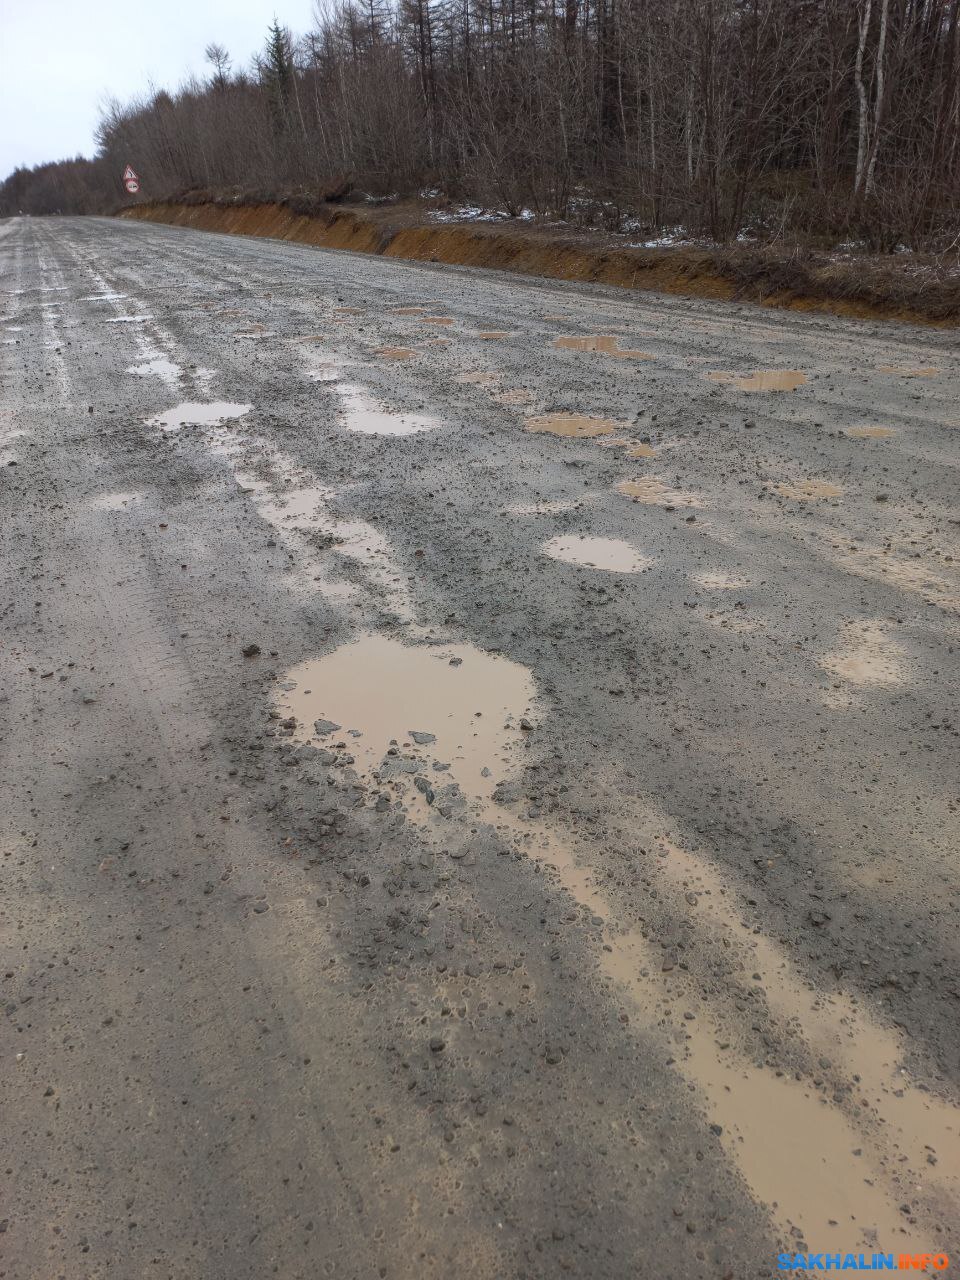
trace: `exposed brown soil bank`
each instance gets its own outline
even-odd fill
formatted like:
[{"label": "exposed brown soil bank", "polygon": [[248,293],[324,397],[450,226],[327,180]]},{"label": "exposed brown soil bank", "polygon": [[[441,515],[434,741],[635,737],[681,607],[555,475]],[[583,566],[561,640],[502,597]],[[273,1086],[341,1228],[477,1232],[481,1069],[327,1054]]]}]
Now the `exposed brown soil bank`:
[{"label": "exposed brown soil bank", "polygon": [[500,269],[550,278],[584,281],[703,298],[750,301],[769,306],[834,313],[857,318],[891,318],[924,324],[955,325],[960,321],[960,272],[944,270],[935,261],[865,258],[842,259],[780,248],[652,249],[618,247],[606,237],[522,226],[430,225],[395,207],[377,211],[329,205],[302,212],[280,202],[238,204],[184,201],[145,203],[124,209],[118,216],[231,234],[259,236],[414,260]]}]

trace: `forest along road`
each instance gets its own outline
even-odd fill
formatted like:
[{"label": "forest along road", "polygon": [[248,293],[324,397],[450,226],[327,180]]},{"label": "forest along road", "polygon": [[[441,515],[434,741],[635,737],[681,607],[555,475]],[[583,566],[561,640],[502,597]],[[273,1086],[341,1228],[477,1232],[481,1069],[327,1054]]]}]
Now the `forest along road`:
[{"label": "forest along road", "polygon": [[960,978],[958,974],[958,742],[960,369],[955,333],[622,292],[106,220],[21,220],[0,223],[2,602],[4,1149],[2,1274],[12,1280],[106,1276],[220,1280],[267,1277],[743,1277],[774,1274],[779,1252],[960,1253]]}]

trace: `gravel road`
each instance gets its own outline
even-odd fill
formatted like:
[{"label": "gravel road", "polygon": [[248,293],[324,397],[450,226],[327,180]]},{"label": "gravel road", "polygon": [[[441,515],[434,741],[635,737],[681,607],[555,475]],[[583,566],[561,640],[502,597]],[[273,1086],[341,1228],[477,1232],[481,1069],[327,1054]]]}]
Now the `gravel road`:
[{"label": "gravel road", "polygon": [[776,1275],[778,1252],[960,1252],[960,904],[958,647],[960,643],[960,370],[956,333],[675,299],[100,219],[14,219],[0,224],[0,500],[2,504],[3,1094],[4,1169],[0,1277],[259,1280],[263,1277],[732,1278]]}]

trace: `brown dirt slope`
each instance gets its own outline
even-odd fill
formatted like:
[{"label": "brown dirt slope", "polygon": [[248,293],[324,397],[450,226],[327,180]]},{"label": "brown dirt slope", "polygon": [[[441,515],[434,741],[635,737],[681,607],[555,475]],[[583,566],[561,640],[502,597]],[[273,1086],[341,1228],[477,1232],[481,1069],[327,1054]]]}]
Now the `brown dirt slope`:
[{"label": "brown dirt slope", "polygon": [[643,249],[620,246],[609,237],[509,224],[492,225],[427,225],[410,209],[371,210],[340,205],[321,205],[303,213],[283,202],[232,203],[209,200],[143,203],[123,209],[118,216],[231,234],[259,236],[414,260],[500,269],[550,278],[584,281],[710,299],[750,301],[767,306],[834,313],[856,318],[881,318],[948,326],[960,323],[960,273],[933,260],[857,257],[842,259],[809,251],[769,247]]}]

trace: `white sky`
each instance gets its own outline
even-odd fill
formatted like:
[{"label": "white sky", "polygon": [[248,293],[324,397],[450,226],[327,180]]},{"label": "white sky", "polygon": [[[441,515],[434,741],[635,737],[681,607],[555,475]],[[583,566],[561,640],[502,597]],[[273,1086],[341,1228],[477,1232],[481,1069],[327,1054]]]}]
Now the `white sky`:
[{"label": "white sky", "polygon": [[123,100],[146,89],[151,78],[157,87],[174,88],[189,72],[204,72],[203,49],[212,40],[225,45],[237,66],[246,66],[252,54],[262,46],[274,14],[298,35],[311,27],[312,0],[0,0],[0,181],[16,166],[94,153],[98,102],[107,94]]}]

